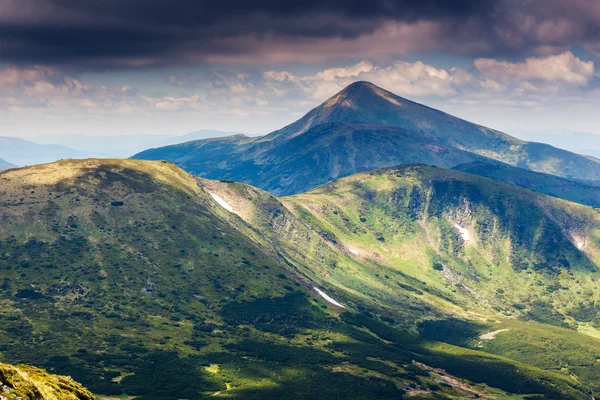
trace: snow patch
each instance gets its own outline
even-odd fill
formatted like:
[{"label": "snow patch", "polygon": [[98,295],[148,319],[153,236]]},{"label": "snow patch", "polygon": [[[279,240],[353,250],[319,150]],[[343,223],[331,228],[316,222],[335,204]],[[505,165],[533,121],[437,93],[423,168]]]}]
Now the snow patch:
[{"label": "snow patch", "polygon": [[316,287],[313,287],[314,290],[322,297],[328,302],[338,307],[343,308],[347,308],[341,304]]},{"label": "snow patch", "polygon": [[233,212],[233,208],[219,196],[216,194],[209,192],[209,193],[218,204],[227,210],[231,212]]},{"label": "snow patch", "polygon": [[498,334],[504,332],[511,330],[509,329],[503,329],[499,330],[491,332],[484,334],[479,337],[480,340],[491,340],[495,339]]},{"label": "snow patch", "polygon": [[578,241],[576,245],[579,250],[582,250],[585,244],[584,242]]},{"label": "snow patch", "polygon": [[348,249],[350,253],[354,254],[355,255],[359,255],[359,252],[353,249]]},{"label": "snow patch", "polygon": [[454,227],[458,230],[461,236],[464,241],[470,241],[471,237],[470,236],[470,232],[466,229],[455,223],[454,222]]}]

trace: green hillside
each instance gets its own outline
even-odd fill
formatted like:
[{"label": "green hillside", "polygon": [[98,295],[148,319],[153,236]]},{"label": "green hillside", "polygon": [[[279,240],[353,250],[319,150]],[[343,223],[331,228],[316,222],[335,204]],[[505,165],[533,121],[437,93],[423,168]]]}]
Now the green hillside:
[{"label": "green hillside", "polygon": [[[597,213],[592,209],[533,194],[520,188],[453,171],[417,166],[359,174],[328,184],[309,194],[280,199],[246,184],[195,179],[171,163],[125,160],[82,160],[8,170],[0,173],[0,333],[0,360],[40,366],[79,381],[96,394],[144,399],[217,398],[264,399],[396,399],[403,396],[419,398],[523,398],[588,399],[598,394],[596,357],[595,272],[598,247]],[[464,244],[450,220],[472,230],[473,246]],[[586,240],[582,251],[564,234],[567,222],[574,238]],[[528,225],[522,227],[515,216],[527,210]],[[495,339],[479,340],[479,336],[504,329]],[[537,329],[536,340],[524,340]],[[551,341],[553,350],[540,351]],[[485,237],[493,246],[479,244]],[[464,213],[466,203],[475,212]],[[542,292],[549,299],[541,305]]]},{"label": "green hillside", "polygon": [[[598,302],[599,213],[593,209],[534,193],[528,190],[463,173],[425,166],[407,166],[359,174],[330,183],[308,193],[279,200],[244,184],[203,181],[231,204],[238,204],[241,216],[266,234],[271,243],[300,265],[307,265],[306,275],[336,290],[339,297],[350,295],[356,309],[373,311],[379,318],[432,339],[492,352],[554,371],[575,375],[598,390],[595,378],[600,372],[596,359],[600,324]],[[478,336],[497,331],[496,339],[478,340]],[[555,352],[547,350],[547,343],[554,343]]]},{"label": "green hillside", "polygon": [[299,120],[279,130],[260,138],[251,138],[241,135],[218,139],[210,139],[147,150],[132,157],[138,159],[172,161],[188,172],[210,179],[231,179],[247,183],[279,195],[288,195],[305,192],[328,181],[364,171],[403,164],[422,163],[445,167],[476,161],[495,160],[517,167],[577,180],[600,180],[600,161],[543,144],[525,142],[495,130],[480,126],[403,98],[367,82],[355,82],[312,110]]}]

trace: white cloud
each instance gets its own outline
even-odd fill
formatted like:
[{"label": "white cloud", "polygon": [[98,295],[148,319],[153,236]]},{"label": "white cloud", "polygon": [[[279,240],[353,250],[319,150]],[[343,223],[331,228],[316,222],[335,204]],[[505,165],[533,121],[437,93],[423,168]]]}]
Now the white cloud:
[{"label": "white cloud", "polygon": [[486,58],[476,59],[474,65],[479,72],[486,77],[509,83],[517,81],[522,81],[539,80],[549,82],[557,82],[580,86],[587,85],[594,76],[595,70],[595,66],[593,61],[583,61],[579,58],[575,57],[571,52],[566,52],[561,54],[538,58],[533,57],[527,58],[524,62],[516,63],[512,63]]},{"label": "white cloud", "polygon": [[[177,132],[206,128],[259,132],[264,133],[290,122],[352,82],[366,80],[407,98],[425,103],[468,118],[479,115],[481,110],[488,110],[488,115],[517,110],[534,110],[543,112],[544,108],[567,102],[572,106],[584,102],[593,104],[600,96],[594,89],[596,80],[594,62],[582,60],[569,52],[563,54],[528,58],[520,63],[486,59],[475,59],[472,68],[442,68],[422,62],[395,61],[381,65],[367,59],[345,67],[328,68],[304,74],[293,71],[280,70],[241,72],[222,71],[199,75],[188,72],[184,75],[170,74],[156,79],[167,85],[163,92],[144,90],[131,82],[115,84],[88,83],[85,79],[46,67],[17,68],[9,67],[0,70],[0,121],[12,121],[14,126],[25,126],[31,122],[23,118],[24,111],[40,126],[44,119],[55,121],[62,119],[63,124],[54,128],[74,131],[70,122],[76,119],[85,121],[76,130],[87,129],[90,121],[111,120],[110,130],[120,129],[119,118],[130,118],[127,123],[140,131],[153,131],[157,125],[170,127],[178,123],[187,124]],[[212,121],[209,126],[203,121]]]}]

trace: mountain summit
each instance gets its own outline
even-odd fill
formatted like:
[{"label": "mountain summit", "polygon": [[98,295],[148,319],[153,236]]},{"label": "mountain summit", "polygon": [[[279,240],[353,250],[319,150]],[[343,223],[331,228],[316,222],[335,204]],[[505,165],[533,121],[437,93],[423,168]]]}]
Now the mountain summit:
[{"label": "mountain summit", "polygon": [[290,139],[305,132],[311,128],[323,123],[338,122],[357,122],[395,126],[400,125],[388,122],[389,116],[401,112],[400,108],[405,107],[413,103],[379,87],[369,82],[359,81],[348,86],[309,112],[302,118],[288,126],[267,136],[268,139]]},{"label": "mountain summit", "polygon": [[202,140],[145,151],[133,157],[137,159],[157,160],[164,159],[174,162],[187,171],[207,178],[243,181],[278,194],[293,194],[308,190],[326,182],[358,172],[408,163],[424,163],[442,167],[453,167],[459,164],[482,160],[497,161],[529,170],[551,174],[571,179],[600,180],[600,161],[539,143],[529,143],[495,130],[478,125],[398,96],[369,82],[355,82],[336,94],[292,124],[261,138],[250,138],[242,136]]},{"label": "mountain summit", "polygon": [[323,123],[338,122],[359,122],[401,128],[417,132],[428,138],[475,152],[479,152],[484,147],[497,153],[507,150],[510,146],[523,144],[525,142],[500,132],[477,125],[396,95],[369,82],[359,81],[348,86],[308,113],[301,119],[286,127],[267,136],[268,139],[279,138],[289,139],[305,132],[311,128]]}]

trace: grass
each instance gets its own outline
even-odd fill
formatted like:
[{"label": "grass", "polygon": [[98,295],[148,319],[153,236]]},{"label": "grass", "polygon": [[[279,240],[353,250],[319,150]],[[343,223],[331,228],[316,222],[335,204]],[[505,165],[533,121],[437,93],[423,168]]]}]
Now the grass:
[{"label": "grass", "polygon": [[[501,335],[480,349],[470,341],[472,335],[513,322],[510,329],[526,329],[524,319],[549,319],[538,330],[548,329],[556,340],[576,331],[547,325],[580,325],[579,317],[593,315],[594,275],[567,245],[564,256],[573,261],[569,268],[536,268],[532,261],[540,250],[523,239],[533,233],[539,242],[557,239],[556,226],[573,210],[549,202],[526,213],[535,219],[531,229],[499,223],[485,193],[475,192],[476,182],[446,184],[465,175],[428,169],[362,174],[298,197],[279,199],[243,184],[193,179],[169,163],[130,161],[76,161],[0,173],[0,205],[3,217],[0,232],[0,302],[0,358],[30,363],[74,378],[102,396],[134,396],[142,399],[221,398],[396,398],[411,390],[433,398],[463,398],[469,393],[509,398],[540,394],[550,398],[589,398],[594,371],[580,366],[557,370],[543,358],[527,360],[512,351]],[[420,325],[451,318],[475,320],[477,328],[432,338],[419,330]],[[568,358],[569,365],[585,362],[597,339],[578,334],[566,347],[556,349],[557,360],[579,343],[583,346]],[[435,196],[453,199],[456,193],[475,202],[469,219],[457,213],[465,204],[453,202],[446,211]],[[514,264],[506,247],[516,240],[523,241],[525,269]],[[444,370],[465,388],[439,384],[440,373],[416,367],[413,361]],[[475,243],[464,244],[450,222],[457,219],[474,231]],[[311,289],[315,285],[346,306],[344,310],[327,303]],[[217,205],[208,192],[217,194],[234,207],[234,214]],[[543,343],[531,341],[524,354],[538,353]],[[559,317],[538,301],[544,295],[559,312]],[[443,276],[446,267],[460,280],[452,284]],[[435,191],[426,183],[434,178],[442,181]],[[522,210],[506,208],[506,215],[518,215]],[[555,251],[545,258],[550,261],[564,254]],[[592,296],[576,294],[577,290],[592,291]],[[494,195],[508,189],[488,188]],[[533,207],[538,198],[522,206]],[[597,244],[590,238],[590,250]]]},{"label": "grass", "polygon": [[12,400],[19,397],[28,400],[38,399],[41,400],[93,400],[94,396],[85,388],[68,377],[52,375],[43,370],[24,365],[14,366],[6,364],[0,364],[0,381],[10,389],[9,393],[4,392],[2,396],[7,399]]}]

